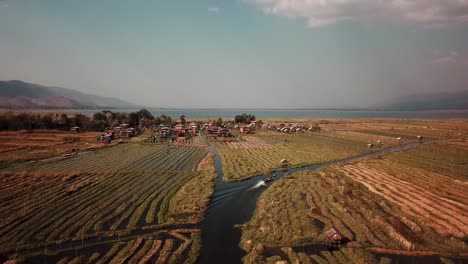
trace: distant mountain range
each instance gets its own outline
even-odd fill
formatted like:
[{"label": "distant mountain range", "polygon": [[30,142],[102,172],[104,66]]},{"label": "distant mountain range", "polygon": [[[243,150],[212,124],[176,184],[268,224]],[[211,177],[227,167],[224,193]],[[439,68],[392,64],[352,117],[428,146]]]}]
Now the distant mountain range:
[{"label": "distant mountain range", "polygon": [[58,87],[51,87],[34,84],[12,79],[11,81],[0,81],[0,108],[7,109],[74,109],[97,108],[137,108],[139,106],[129,102],[119,99],[94,95],[84,93],[69,89]]},{"label": "distant mountain range", "polygon": [[454,92],[422,94],[417,95],[409,96],[395,100],[396,102],[389,105],[388,108],[394,110],[407,110],[411,111],[416,110],[468,110],[468,90],[464,90],[466,91]]}]

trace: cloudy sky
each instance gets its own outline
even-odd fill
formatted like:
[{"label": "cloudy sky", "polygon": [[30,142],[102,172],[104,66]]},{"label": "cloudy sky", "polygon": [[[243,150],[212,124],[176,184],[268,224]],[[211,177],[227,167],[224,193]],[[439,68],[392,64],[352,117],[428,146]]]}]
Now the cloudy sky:
[{"label": "cloudy sky", "polygon": [[202,108],[224,107],[229,108],[290,108],[363,107],[380,105],[408,95],[426,93],[459,91],[468,89],[468,0],[238,0],[226,1],[204,0],[134,0],[0,0],[0,80],[18,79],[41,84],[66,87],[89,93],[119,97],[148,106]]}]

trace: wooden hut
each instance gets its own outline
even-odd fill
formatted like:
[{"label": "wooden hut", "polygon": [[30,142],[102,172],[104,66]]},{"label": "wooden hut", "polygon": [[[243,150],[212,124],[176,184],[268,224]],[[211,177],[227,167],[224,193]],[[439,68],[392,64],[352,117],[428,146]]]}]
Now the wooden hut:
[{"label": "wooden hut", "polygon": [[344,237],[342,234],[333,227],[331,228],[325,232],[325,241],[327,245],[331,248],[335,249],[340,247],[342,240]]},{"label": "wooden hut", "polygon": [[282,167],[285,168],[289,167],[289,163],[288,160],[284,159],[283,158],[280,162]]}]

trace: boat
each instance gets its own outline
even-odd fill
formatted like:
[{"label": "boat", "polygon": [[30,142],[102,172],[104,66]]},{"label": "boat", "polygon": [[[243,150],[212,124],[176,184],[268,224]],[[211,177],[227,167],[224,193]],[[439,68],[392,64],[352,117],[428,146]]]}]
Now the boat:
[{"label": "boat", "polygon": [[266,184],[267,183],[275,180],[276,175],[272,175],[274,176],[269,177],[264,180]]}]

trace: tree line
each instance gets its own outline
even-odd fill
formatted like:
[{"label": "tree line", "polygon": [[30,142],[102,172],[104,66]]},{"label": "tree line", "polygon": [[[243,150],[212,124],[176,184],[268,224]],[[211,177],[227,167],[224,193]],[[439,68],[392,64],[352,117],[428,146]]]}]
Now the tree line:
[{"label": "tree line", "polygon": [[89,116],[78,113],[26,113],[8,112],[0,114],[0,130],[9,130],[13,131],[18,130],[48,129],[69,130],[73,127],[79,127],[84,130],[89,131],[103,131],[107,128],[114,127],[123,124],[127,124],[131,127],[150,127],[162,124],[171,125],[175,122],[170,117],[164,114],[158,117],[154,117],[147,109],[142,109],[138,111],[127,113],[117,112],[113,112],[109,110],[94,113],[92,116]]},{"label": "tree line", "polygon": [[[180,120],[174,120],[170,117],[163,114],[155,118],[147,109],[142,109],[138,111],[127,113],[119,112],[115,112],[108,110],[97,112],[90,116],[85,115],[78,113],[53,113],[7,112],[0,114],[0,130],[8,130],[12,131],[21,130],[46,129],[69,130],[73,127],[79,127],[83,130],[88,131],[103,131],[109,128],[118,126],[122,124],[127,124],[131,127],[153,127],[161,124],[168,125],[173,125],[179,121],[185,125],[185,115],[180,116]],[[242,123],[247,124],[256,120],[255,115],[245,114],[236,115],[234,119],[235,123]],[[216,123],[220,127],[223,123],[223,121],[220,117]]]},{"label": "tree line", "polygon": [[234,119],[235,121],[235,123],[241,123],[248,124],[252,122],[250,121],[255,121],[256,119],[255,115],[247,114],[243,113],[245,114],[236,115]]}]

